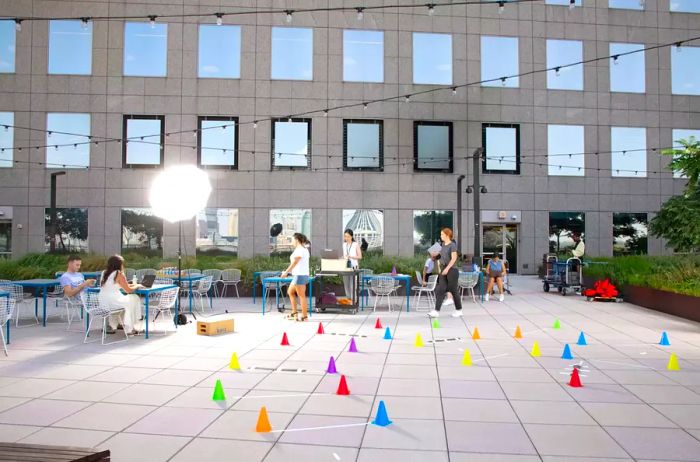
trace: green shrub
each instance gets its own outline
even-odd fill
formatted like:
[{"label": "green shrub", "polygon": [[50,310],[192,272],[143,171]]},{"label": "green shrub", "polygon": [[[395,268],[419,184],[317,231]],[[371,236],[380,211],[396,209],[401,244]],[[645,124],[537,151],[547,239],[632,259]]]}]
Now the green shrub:
[{"label": "green shrub", "polygon": [[584,275],[597,280],[608,278],[619,287],[625,285],[635,285],[700,297],[700,255],[686,255],[682,256],[655,257],[649,256],[631,256],[611,258],[597,258],[590,264],[584,268]]}]

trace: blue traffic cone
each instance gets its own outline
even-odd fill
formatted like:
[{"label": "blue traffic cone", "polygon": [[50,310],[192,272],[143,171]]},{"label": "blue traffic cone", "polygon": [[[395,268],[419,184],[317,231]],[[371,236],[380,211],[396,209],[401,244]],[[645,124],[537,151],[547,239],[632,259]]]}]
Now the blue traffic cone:
[{"label": "blue traffic cone", "polygon": [[371,423],[375,425],[384,427],[393,423],[389,419],[384,401],[380,399],[380,401],[376,417]]},{"label": "blue traffic cone", "polygon": [[388,340],[392,339],[391,332],[389,327],[386,327],[384,336],[383,338]]},{"label": "blue traffic cone", "polygon": [[585,332],[581,332],[578,339],[577,344],[577,345],[582,346],[588,345],[587,344],[586,339],[584,333]]},{"label": "blue traffic cone", "polygon": [[662,334],[661,341],[660,339],[659,345],[665,346],[669,346],[670,344],[667,332],[664,331]]},{"label": "blue traffic cone", "polygon": [[567,344],[566,343],[562,354],[561,359],[564,359],[569,360],[574,359],[570,349],[570,346]]}]

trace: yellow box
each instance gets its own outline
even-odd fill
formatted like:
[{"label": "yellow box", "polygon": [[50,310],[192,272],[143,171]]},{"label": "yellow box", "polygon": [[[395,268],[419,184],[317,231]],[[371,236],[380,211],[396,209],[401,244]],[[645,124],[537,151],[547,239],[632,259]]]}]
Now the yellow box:
[{"label": "yellow box", "polygon": [[203,335],[212,336],[227,333],[234,332],[234,319],[221,319],[217,320],[199,321],[197,323],[197,335]]}]

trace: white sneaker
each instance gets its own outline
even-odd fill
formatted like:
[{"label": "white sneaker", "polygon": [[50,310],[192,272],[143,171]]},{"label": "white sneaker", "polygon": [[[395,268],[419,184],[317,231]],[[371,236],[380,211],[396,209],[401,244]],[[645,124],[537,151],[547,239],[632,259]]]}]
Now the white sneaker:
[{"label": "white sneaker", "polygon": [[435,310],[433,310],[428,313],[428,316],[432,318],[436,318],[439,317],[439,312]]},{"label": "white sneaker", "polygon": [[456,310],[450,315],[454,318],[464,317],[463,316],[462,310]]},{"label": "white sneaker", "polygon": [[443,302],[443,306],[446,305],[454,305],[454,300],[450,298],[445,298],[445,300]]},{"label": "white sneaker", "polygon": [[500,294],[499,297],[499,302],[503,302],[504,300],[504,294]]},{"label": "white sneaker", "polygon": [[485,294],[484,299],[487,303],[489,301],[490,295],[491,294]]}]

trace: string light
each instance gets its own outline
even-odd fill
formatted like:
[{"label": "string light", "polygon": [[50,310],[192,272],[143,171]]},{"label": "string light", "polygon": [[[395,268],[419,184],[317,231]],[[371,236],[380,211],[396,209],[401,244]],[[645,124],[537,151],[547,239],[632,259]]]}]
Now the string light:
[{"label": "string light", "polygon": [[503,1],[499,1],[498,4],[498,10],[499,14],[502,14],[504,12],[505,6],[505,2]]},{"label": "string light", "polygon": [[258,123],[257,121],[254,121],[253,126],[254,129],[257,129]]},{"label": "string light", "polygon": [[357,15],[357,20],[360,21],[363,19],[363,12],[364,8],[360,7],[358,7],[357,9],[356,7]]},{"label": "string light", "polygon": [[560,67],[556,67],[555,70],[555,74],[557,77],[560,76]]},{"label": "string light", "polygon": [[293,18],[293,10],[285,10],[286,18],[286,23],[291,23]]},{"label": "string light", "polygon": [[368,103],[363,103],[363,108],[365,111],[368,107]]},{"label": "string light", "polygon": [[575,4],[576,0],[569,0],[569,9],[572,10],[574,9],[576,5]]},{"label": "string light", "polygon": [[150,15],[149,18],[150,26],[152,29],[155,28],[157,15]]},{"label": "string light", "polygon": [[404,99],[405,103],[409,103],[410,101],[410,95],[405,95]]},{"label": "string light", "polygon": [[457,95],[457,87],[452,87],[452,93],[453,97],[455,95]]},{"label": "string light", "polygon": [[215,14],[216,18],[216,22],[217,26],[221,26],[223,23],[223,14],[221,13],[217,13]]},{"label": "string light", "polygon": [[504,88],[506,85],[506,77],[501,77],[501,84]]},{"label": "string light", "polygon": [[428,14],[429,16],[433,16],[435,11],[435,4],[431,4],[433,3],[425,5],[428,7]]},{"label": "string light", "polygon": [[327,110],[323,110],[323,116],[326,117],[328,116],[328,110],[326,109]]},{"label": "string light", "polygon": [[619,55],[615,55],[611,57],[613,58],[613,64],[616,65],[618,64]]},{"label": "string light", "polygon": [[81,18],[82,23],[81,26],[83,30],[85,30],[87,29],[89,24],[89,19],[91,18],[86,17],[82,17],[84,18]]},{"label": "string light", "polygon": [[678,52],[681,52],[682,48],[682,41],[681,43],[680,41],[675,44],[676,48],[677,53]]},{"label": "string light", "polygon": [[15,27],[17,32],[21,32],[22,28],[22,24],[21,26],[23,20],[18,18],[16,18],[15,21]]}]

